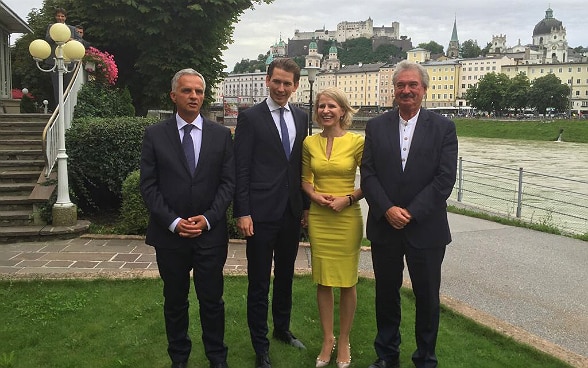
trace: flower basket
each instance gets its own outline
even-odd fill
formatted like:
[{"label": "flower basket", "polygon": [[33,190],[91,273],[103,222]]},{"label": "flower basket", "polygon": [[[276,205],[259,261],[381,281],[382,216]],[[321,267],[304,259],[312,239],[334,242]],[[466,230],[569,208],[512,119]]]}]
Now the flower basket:
[{"label": "flower basket", "polygon": [[84,67],[90,75],[90,78],[98,82],[110,85],[114,85],[118,77],[118,69],[113,56],[107,52],[103,52],[93,47],[89,47],[86,51],[86,53],[83,59]]}]

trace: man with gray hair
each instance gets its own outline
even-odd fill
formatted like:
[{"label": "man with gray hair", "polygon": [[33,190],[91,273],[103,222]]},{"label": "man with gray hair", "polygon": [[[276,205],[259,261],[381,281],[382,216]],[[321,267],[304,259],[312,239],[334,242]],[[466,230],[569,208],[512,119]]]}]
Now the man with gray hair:
[{"label": "man with gray hair", "polygon": [[405,259],[408,267],[416,302],[416,320],[415,333],[417,348],[411,358],[417,368],[437,368],[437,358],[435,352],[439,321],[439,292],[441,277],[441,267],[446,247],[452,241],[447,216],[446,201],[452,191],[456,179],[458,144],[455,126],[449,119],[420,107],[428,87],[429,78],[425,69],[419,64],[404,60],[397,65],[393,76],[394,94],[398,108],[372,119],[367,123],[365,144],[361,167],[361,187],[369,206],[367,225],[367,236],[371,243],[371,250],[376,286],[376,312],[377,332],[374,344],[378,359],[368,368],[387,368],[399,366],[400,344],[401,340],[399,327],[401,318],[400,289],[402,285]]},{"label": "man with gray hair", "polygon": [[204,351],[211,368],[227,368],[227,348],[224,343],[225,315],[223,296],[223,270],[228,250],[228,238],[226,212],[234,194],[235,178],[232,138],[230,130],[204,117],[200,113],[205,95],[206,84],[203,75],[192,69],[182,69],[172,79],[170,96],[177,109],[175,116],[146,128],[143,141],[140,168],[140,186],[142,195],[150,214],[145,243],[154,246],[159,273],[163,281],[164,313],[169,355],[172,361],[171,368],[185,368],[191,352],[192,343],[188,335],[190,272],[193,271],[193,281],[198,301]]}]

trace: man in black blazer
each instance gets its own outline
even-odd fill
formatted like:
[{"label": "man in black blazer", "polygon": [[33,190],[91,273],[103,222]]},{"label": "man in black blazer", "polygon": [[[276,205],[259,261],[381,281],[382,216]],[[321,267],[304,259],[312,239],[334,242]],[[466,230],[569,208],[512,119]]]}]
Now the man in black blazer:
[{"label": "man in black blazer", "polygon": [[366,137],[361,169],[361,187],[369,206],[367,225],[367,235],[371,243],[372,259],[376,282],[376,310],[377,334],[374,345],[378,358],[369,368],[382,368],[397,367],[399,363],[400,333],[399,328],[401,315],[399,291],[403,281],[404,257],[407,264],[416,301],[416,324],[415,329],[417,349],[411,357],[417,368],[438,367],[435,350],[439,321],[439,292],[441,277],[441,267],[446,247],[451,241],[446,209],[446,200],[450,195],[455,182],[456,175],[458,144],[454,123],[443,116],[420,108],[428,86],[429,76],[421,65],[404,60],[398,64],[393,77],[394,92],[399,108],[367,121]]},{"label": "man in black blazer", "polygon": [[195,291],[198,299],[204,349],[211,367],[218,368],[228,367],[226,360],[228,350],[224,342],[225,317],[223,295],[223,270],[227,255],[228,239],[226,212],[234,193],[235,182],[233,146],[230,130],[200,115],[200,109],[204,100],[205,80],[201,74],[192,69],[183,69],[176,73],[172,80],[171,98],[177,108],[175,116],[146,128],[141,155],[141,192],[150,214],[146,237],[146,243],[155,247],[159,272],[164,284],[164,313],[169,355],[172,361],[172,367],[186,367],[191,350],[191,341],[188,335],[190,272],[193,271]]},{"label": "man in black blazer", "polygon": [[299,348],[305,347],[290,331],[290,319],[292,304],[292,282],[300,235],[301,216],[304,208],[301,186],[301,161],[302,143],[307,134],[307,114],[299,108],[288,104],[289,96],[299,87],[300,69],[292,59],[275,59],[269,66],[266,77],[266,84],[270,92],[269,98],[239,114],[235,132],[236,188],[233,211],[240,231],[247,239],[248,280],[247,315],[252,344],[256,354],[256,367],[270,368],[268,329],[268,297],[273,258],[274,270],[272,312],[274,327],[273,337]]}]

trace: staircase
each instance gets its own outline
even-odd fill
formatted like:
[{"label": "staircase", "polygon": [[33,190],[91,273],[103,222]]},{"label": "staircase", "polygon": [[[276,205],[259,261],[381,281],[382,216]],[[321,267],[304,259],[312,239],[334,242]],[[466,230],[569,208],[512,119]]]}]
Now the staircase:
[{"label": "staircase", "polygon": [[52,173],[49,178],[45,178],[43,171],[45,164],[42,146],[42,134],[50,115],[42,114],[0,114],[0,243],[43,240],[58,237],[67,237],[76,236],[88,229],[89,223],[80,220],[76,226],[68,227],[55,227],[45,224],[39,213],[42,206],[47,204],[56,187],[56,173]]}]

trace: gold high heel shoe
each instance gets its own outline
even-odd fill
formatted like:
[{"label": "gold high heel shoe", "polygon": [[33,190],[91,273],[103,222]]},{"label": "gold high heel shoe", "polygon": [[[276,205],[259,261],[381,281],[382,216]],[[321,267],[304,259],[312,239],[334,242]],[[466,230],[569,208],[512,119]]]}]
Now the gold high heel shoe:
[{"label": "gold high heel shoe", "polygon": [[[326,367],[330,362],[331,356],[330,356],[329,355],[329,360],[325,361],[321,359],[320,358],[320,353],[319,355],[316,359],[316,363],[315,367],[318,368]],[[336,346],[336,338],[334,338],[333,343],[332,349],[331,350],[331,354],[332,355],[335,350]]]},{"label": "gold high heel shoe", "polygon": [[342,361],[336,361],[337,367],[340,368],[346,368],[350,367],[351,363],[351,348],[349,343],[348,347],[350,352],[349,359],[349,360],[344,362]]}]

